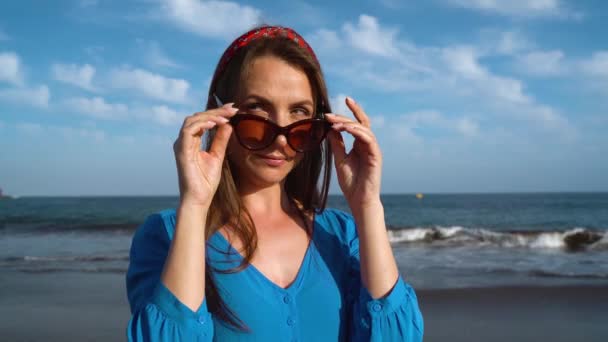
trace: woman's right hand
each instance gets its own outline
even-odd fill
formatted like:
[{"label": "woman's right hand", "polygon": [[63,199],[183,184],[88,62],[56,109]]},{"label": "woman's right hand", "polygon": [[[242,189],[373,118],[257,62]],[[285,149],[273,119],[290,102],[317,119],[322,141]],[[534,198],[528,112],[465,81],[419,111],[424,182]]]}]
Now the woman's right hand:
[{"label": "woman's right hand", "polygon": [[[217,189],[221,176],[223,162],[227,145],[233,128],[228,123],[228,119],[237,113],[237,109],[232,107],[232,102],[221,107],[203,112],[196,113],[186,118],[181,128],[180,133],[173,146],[177,166],[180,195],[180,205],[197,206],[208,208]],[[201,149],[202,137],[205,131],[217,126],[218,128],[208,152]]]}]

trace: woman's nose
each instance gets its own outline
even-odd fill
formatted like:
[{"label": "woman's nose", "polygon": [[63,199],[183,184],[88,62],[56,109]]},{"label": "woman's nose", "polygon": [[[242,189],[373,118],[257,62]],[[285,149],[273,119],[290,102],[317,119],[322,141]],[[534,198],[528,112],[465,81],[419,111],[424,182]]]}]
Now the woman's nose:
[{"label": "woman's nose", "polygon": [[278,147],[283,148],[287,146],[288,146],[288,144],[286,136],[282,134],[280,134],[276,137],[275,142],[275,143]]}]

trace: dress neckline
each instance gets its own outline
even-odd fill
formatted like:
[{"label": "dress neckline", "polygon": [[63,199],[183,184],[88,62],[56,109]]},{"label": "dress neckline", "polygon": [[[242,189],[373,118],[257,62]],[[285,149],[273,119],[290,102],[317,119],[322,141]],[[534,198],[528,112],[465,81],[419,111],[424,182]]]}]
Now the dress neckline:
[{"label": "dress neckline", "polygon": [[[311,237],[305,252],[305,254],[300,265],[296,276],[291,284],[284,288],[278,285],[270,279],[254,265],[250,263],[242,270],[244,271],[250,271],[274,288],[281,292],[294,293],[298,291],[302,283],[311,258],[312,248],[314,248],[314,241],[315,233],[317,229],[316,224],[317,215],[313,212],[312,228],[313,226]],[[244,258],[221,233],[219,230],[213,235],[218,235],[221,242],[229,248],[230,254],[234,254],[238,259],[239,263]]]}]

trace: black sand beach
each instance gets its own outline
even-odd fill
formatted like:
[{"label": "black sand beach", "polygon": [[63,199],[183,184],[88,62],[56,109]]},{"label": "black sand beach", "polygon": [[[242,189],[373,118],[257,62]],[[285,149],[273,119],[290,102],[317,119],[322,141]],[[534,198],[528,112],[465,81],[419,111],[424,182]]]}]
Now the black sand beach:
[{"label": "black sand beach", "polygon": [[[425,318],[425,341],[608,341],[608,287],[578,286],[564,287],[523,287],[435,290],[418,290],[419,302]],[[103,274],[67,272],[49,273],[24,273],[11,271],[0,273],[0,335],[4,341],[125,341],[125,329],[130,315],[125,293],[123,274]]]}]

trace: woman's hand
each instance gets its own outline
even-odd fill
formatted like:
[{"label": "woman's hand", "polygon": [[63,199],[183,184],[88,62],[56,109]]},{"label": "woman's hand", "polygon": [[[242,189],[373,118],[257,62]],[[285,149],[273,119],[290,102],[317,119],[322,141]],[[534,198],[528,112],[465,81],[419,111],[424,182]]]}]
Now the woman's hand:
[{"label": "woman's hand", "polygon": [[[232,107],[232,102],[221,107],[203,112],[195,113],[184,120],[180,133],[173,146],[177,166],[180,194],[180,205],[199,206],[208,208],[217,189],[221,176],[222,165],[225,155],[226,148],[233,128],[228,124],[229,118],[235,114],[237,109]],[[218,127],[209,151],[201,150],[201,143],[204,132],[218,125]]]},{"label": "woman's hand", "polygon": [[[380,203],[380,192],[382,157],[378,143],[370,127],[370,120],[363,110],[354,100],[347,98],[346,103],[355,116],[356,121],[342,115],[330,114],[325,115],[327,119],[332,125],[333,131],[330,131],[328,136],[334,155],[338,181],[348,203],[353,213]],[[355,139],[351,151],[346,154],[344,142],[340,133],[345,131],[353,135]]]}]

